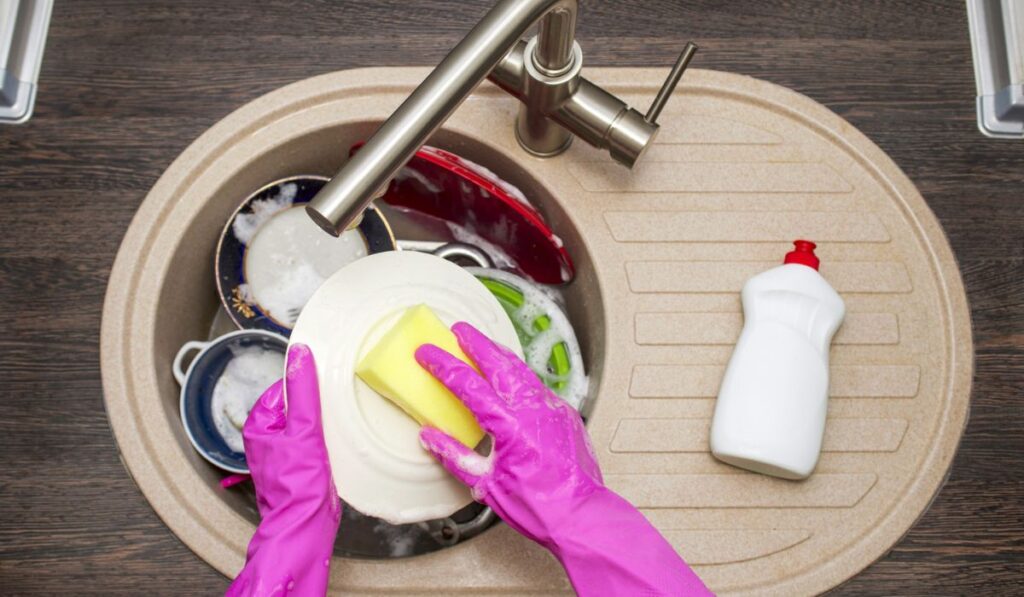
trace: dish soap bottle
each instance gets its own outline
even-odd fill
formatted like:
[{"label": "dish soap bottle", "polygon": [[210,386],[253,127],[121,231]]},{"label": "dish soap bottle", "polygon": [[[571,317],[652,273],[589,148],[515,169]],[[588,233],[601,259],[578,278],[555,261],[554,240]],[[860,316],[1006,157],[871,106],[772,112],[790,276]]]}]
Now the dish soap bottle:
[{"label": "dish soap bottle", "polygon": [[803,479],[811,474],[819,457],[826,418],[829,382],[829,347],[834,334],[844,318],[845,306],[839,295],[818,272],[819,260],[814,253],[815,243],[797,239],[794,250],[785,255],[784,264],[757,275],[746,282],[741,293],[745,323],[723,379],[716,404],[711,428],[710,445],[713,455],[723,462],[757,472],[787,479]]}]

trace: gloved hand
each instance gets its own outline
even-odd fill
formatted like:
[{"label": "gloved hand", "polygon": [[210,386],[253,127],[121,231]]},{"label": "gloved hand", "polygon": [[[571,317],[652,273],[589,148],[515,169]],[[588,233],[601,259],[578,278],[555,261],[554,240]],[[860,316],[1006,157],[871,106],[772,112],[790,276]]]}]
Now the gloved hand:
[{"label": "gloved hand", "polygon": [[464,353],[472,359],[481,373],[436,346],[424,345],[416,352],[417,361],[450,389],[475,414],[482,428],[493,437],[493,449],[485,458],[439,430],[425,426],[421,432],[421,443],[456,477],[470,487],[475,499],[491,507],[511,527],[550,550],[564,567],[575,590],[582,595],[705,595],[712,594],[656,529],[633,506],[605,486],[579,413],[550,391],[518,356],[494,343],[467,323],[458,323],[452,328]]},{"label": "gloved hand", "polygon": [[[255,486],[258,506],[262,519],[248,547],[246,565],[226,592],[230,596],[256,596],[273,595],[324,596],[327,587],[330,559],[342,512],[332,477],[321,425],[320,400],[315,362],[308,346],[296,345],[289,350],[285,378],[271,386],[255,404],[243,428],[245,454]],[[287,407],[284,398],[285,388],[287,392]]]}]

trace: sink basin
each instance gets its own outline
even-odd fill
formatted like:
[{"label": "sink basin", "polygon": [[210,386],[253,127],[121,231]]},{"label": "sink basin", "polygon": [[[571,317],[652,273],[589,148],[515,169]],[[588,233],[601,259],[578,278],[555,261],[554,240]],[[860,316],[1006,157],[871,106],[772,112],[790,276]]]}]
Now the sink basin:
[{"label": "sink basin", "polygon": [[[539,159],[520,151],[511,126],[517,102],[488,84],[479,87],[429,143],[467,157],[521,188],[561,238],[576,264],[576,278],[563,290],[591,380],[585,415],[608,485],[638,505],[716,592],[822,592],[855,574],[892,547],[920,515],[942,483],[966,420],[973,357],[966,299],[953,256],[939,225],[913,185],[877,147],[841,119],[806,97],[751,78],[699,70],[688,72],[679,94],[662,115],[662,132],[642,163],[630,172],[581,142],[557,158]],[[219,473],[192,451],[178,418],[178,391],[169,364],[184,341],[206,338],[218,308],[211,255],[224,222],[244,197],[269,182],[296,174],[333,175],[354,143],[365,139],[429,71],[418,68],[377,68],[334,73],[295,83],[251,102],[212,127],[176,160],[151,190],[128,230],[111,275],[104,311],[101,352],[106,405],[124,463],[155,510],[186,545],[226,576],[238,572],[257,519],[250,496],[218,487]],[[719,379],[742,324],[738,292],[745,278],[776,263],[798,236],[818,241],[823,273],[845,297],[850,313],[832,348],[832,395],[824,454],[812,479],[797,484],[746,473],[713,460],[706,437]],[[337,554],[332,565],[331,590],[342,592],[448,593],[458,591],[518,594],[570,590],[564,574],[551,556],[501,523],[454,547],[403,559],[366,559]],[[660,85],[663,73],[654,69],[588,69],[586,75],[629,102],[644,104]]]}]

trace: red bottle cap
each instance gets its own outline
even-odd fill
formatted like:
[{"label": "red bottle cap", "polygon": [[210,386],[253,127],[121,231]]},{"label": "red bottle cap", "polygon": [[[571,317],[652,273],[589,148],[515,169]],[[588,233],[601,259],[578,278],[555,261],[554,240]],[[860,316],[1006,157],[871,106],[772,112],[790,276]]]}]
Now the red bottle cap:
[{"label": "red bottle cap", "polygon": [[815,243],[804,240],[797,240],[793,242],[795,249],[785,255],[784,264],[801,264],[812,268],[818,271],[820,262],[818,258],[813,252],[816,247]]}]

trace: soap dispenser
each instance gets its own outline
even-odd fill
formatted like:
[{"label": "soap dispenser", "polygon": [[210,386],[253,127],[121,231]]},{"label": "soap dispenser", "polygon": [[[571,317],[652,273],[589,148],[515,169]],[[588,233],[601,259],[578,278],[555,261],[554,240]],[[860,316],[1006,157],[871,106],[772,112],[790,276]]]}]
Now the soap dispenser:
[{"label": "soap dispenser", "polygon": [[829,350],[831,341],[845,315],[845,304],[838,294],[818,272],[819,260],[814,253],[816,244],[797,239],[794,250],[785,255],[784,264],[756,275],[745,283],[741,295],[745,321],[740,337],[725,372],[714,411],[710,439],[711,454],[723,462],[760,473],[794,480],[808,477],[817,463],[823,439],[827,408],[829,381]]}]

